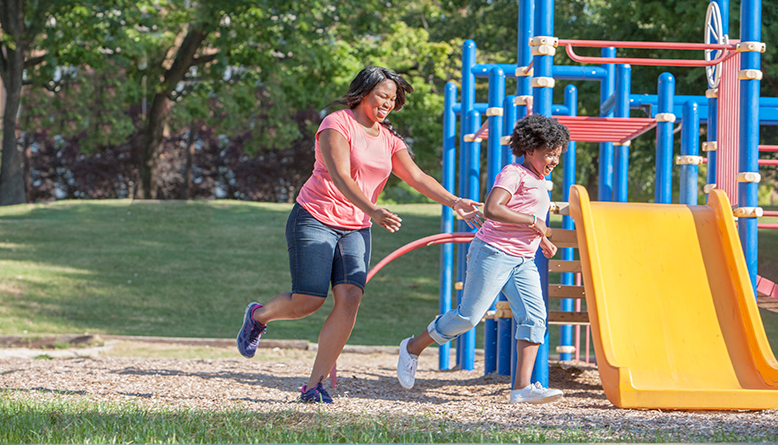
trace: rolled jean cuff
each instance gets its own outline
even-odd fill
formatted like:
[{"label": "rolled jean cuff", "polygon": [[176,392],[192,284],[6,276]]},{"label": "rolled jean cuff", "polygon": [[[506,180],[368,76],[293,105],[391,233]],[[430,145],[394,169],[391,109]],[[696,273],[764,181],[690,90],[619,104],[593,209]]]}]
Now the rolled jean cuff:
[{"label": "rolled jean cuff", "polygon": [[436,323],[441,316],[438,316],[428,325],[427,330],[431,338],[436,341],[440,345],[445,344],[457,337],[447,338],[445,337],[437,331],[436,327]]},{"label": "rolled jean cuff", "polygon": [[516,332],[516,339],[525,341],[536,344],[543,344],[545,339],[546,327],[545,325],[540,326],[536,325],[518,325]]}]

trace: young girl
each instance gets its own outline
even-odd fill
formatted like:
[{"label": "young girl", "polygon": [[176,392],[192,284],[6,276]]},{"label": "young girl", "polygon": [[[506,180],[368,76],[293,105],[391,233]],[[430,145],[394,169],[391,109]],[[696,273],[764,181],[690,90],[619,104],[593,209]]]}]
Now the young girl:
[{"label": "young girl", "polygon": [[401,341],[397,372],[399,383],[408,390],[414,386],[418,355],[432,343],[444,344],[476,326],[483,317],[500,291],[504,293],[510,305],[517,328],[516,333],[518,355],[515,382],[510,395],[510,402],[546,403],[558,400],[564,394],[559,390],[543,388],[539,383],[532,385],[530,379],[539,345],[543,343],[546,330],[546,311],[542,295],[540,277],[534,261],[535,254],[539,246],[547,258],[553,257],[557,249],[545,236],[548,232],[545,217],[550,205],[545,179],[559,162],[559,156],[566,150],[569,139],[569,131],[556,120],[539,115],[530,115],[517,122],[510,138],[510,146],[515,157],[524,156],[524,163],[508,165],[499,173],[485,203],[484,214],[487,219],[473,239],[468,253],[466,278],[461,302],[458,307],[433,320],[425,331],[418,336]]}]

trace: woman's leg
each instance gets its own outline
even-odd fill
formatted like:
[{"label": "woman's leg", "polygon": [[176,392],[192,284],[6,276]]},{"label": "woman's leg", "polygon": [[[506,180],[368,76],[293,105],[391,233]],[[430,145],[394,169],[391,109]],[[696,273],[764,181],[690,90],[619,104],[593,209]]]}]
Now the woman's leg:
[{"label": "woman's leg", "polygon": [[350,284],[338,284],[333,289],[334,305],[320,332],[317,353],[310,378],[307,384],[307,388],[312,388],[325,379],[336,362],[353,329],[363,292],[360,287]]},{"label": "woman's leg", "polygon": [[257,308],[253,314],[253,319],[263,325],[276,320],[291,320],[303,318],[317,311],[325,303],[325,298],[308,295],[289,292],[285,292],[277,295],[270,300],[262,307]]}]

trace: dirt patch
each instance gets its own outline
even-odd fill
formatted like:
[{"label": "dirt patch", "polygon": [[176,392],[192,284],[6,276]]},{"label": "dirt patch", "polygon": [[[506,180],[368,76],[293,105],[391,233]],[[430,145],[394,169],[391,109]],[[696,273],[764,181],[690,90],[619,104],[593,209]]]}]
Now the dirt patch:
[{"label": "dirt patch", "polygon": [[[420,358],[416,387],[411,391],[401,388],[395,377],[396,355],[392,353],[344,353],[338,362],[337,388],[330,391],[335,403],[328,406],[294,404],[310,370],[316,352],[299,349],[260,349],[256,358],[249,360],[239,357],[234,349],[204,346],[200,349],[185,345],[137,345],[119,341],[110,352],[86,358],[60,359],[0,359],[0,389],[10,398],[45,399],[60,397],[86,398],[92,401],[132,402],[144,406],[188,407],[196,409],[241,408],[260,412],[286,410],[344,412],[365,415],[410,415],[453,420],[464,423],[512,428],[528,426],[595,431],[604,439],[639,437],[648,438],[670,437],[679,440],[690,440],[696,437],[733,441],[775,436],[778,432],[778,409],[753,412],[629,410],[616,409],[604,396],[596,368],[580,363],[553,364],[550,369],[550,386],[564,390],[566,396],[560,402],[541,406],[507,403],[510,380],[509,376],[483,375],[482,361],[477,359],[475,371],[438,371],[437,354],[425,354]],[[188,353],[192,358],[180,358]]]}]

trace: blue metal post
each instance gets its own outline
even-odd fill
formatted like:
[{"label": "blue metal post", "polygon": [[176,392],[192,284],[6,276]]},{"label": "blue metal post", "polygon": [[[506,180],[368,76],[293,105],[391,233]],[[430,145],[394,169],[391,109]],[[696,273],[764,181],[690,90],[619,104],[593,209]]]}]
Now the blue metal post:
[{"label": "blue metal post", "polygon": [[[505,94],[505,76],[502,68],[496,67],[491,70],[489,78],[489,109],[487,109],[489,136],[487,144],[487,191],[491,189],[497,175],[502,167],[502,148],[500,141],[503,129],[503,101]],[[487,375],[497,370],[497,322],[493,319],[486,319],[484,329],[484,346],[485,356],[484,373]],[[494,109],[494,113],[489,111]],[[494,309],[494,303],[491,308]]]},{"label": "blue metal post", "polygon": [[[629,143],[624,144],[614,144],[615,157],[614,160],[614,180],[612,201],[616,202],[627,202],[628,198],[628,179],[629,157]],[[631,87],[631,66],[627,64],[619,64],[616,68],[615,93],[616,102],[614,108],[615,117],[624,118],[628,118],[630,114],[629,99]]]},{"label": "blue metal post", "polygon": [[[563,179],[562,202],[569,202],[569,191],[571,186],[575,184],[576,176],[576,142],[571,141],[568,146],[567,152],[563,154]],[[577,88],[573,85],[569,85],[565,87],[564,98],[564,103],[568,107],[570,116],[577,116]],[[560,327],[560,346],[573,346],[573,327],[569,325],[565,325]],[[561,302],[561,311],[573,312],[574,304],[573,299],[563,299]],[[560,282],[564,285],[574,285],[574,273],[562,273]],[[572,248],[561,248],[561,260],[574,260],[574,253]],[[574,223],[572,219],[569,215],[562,216],[562,228],[568,230],[574,229]],[[570,353],[564,352],[560,354],[560,360],[566,361],[573,359]]]},{"label": "blue metal post", "polygon": [[[460,116],[463,122],[460,138],[459,189],[459,196],[467,196],[467,175],[469,162],[466,151],[467,146],[463,139],[464,135],[468,133],[464,122],[468,117],[475,106],[475,76],[472,72],[472,68],[476,63],[476,43],[469,39],[463,43],[462,52],[462,84]],[[465,278],[466,264],[466,254],[469,247],[469,243],[458,244],[457,251],[457,282],[463,283]],[[463,346],[464,339],[460,338],[456,343],[456,363],[461,366],[463,354],[466,353]],[[463,221],[458,221],[458,228],[460,232],[468,231],[468,225]],[[457,304],[461,301],[462,291],[457,289]],[[480,125],[480,115],[479,120],[475,125],[476,130],[468,131],[473,134]],[[474,342],[471,342],[470,348],[474,349]]]},{"label": "blue metal post", "polygon": [[[531,53],[531,48],[528,41],[535,36],[535,0],[519,0],[518,36],[517,53],[517,67],[527,67],[533,59]],[[515,321],[511,320],[511,351],[510,364],[511,384],[512,386],[515,379],[517,358],[516,342],[514,334],[517,328]],[[531,84],[531,76],[517,76],[517,96],[528,96],[533,94]],[[517,118],[520,119],[527,115],[527,108],[524,106],[519,107]],[[532,69],[537,73],[537,66]]]},{"label": "blue metal post", "polygon": [[[699,119],[698,106],[696,102],[689,101],[684,104],[682,119],[683,125],[682,129],[681,152],[681,156],[697,156],[699,144],[699,132],[700,126]],[[697,164],[682,164],[680,168],[680,187],[679,200],[680,204],[693,205],[697,205],[698,201],[698,168]]]},{"label": "blue metal post", "polygon": [[[534,26],[535,0],[519,0],[518,34],[517,51],[517,67],[528,67],[532,59],[531,50],[529,45],[529,41],[534,35]],[[517,86],[516,95],[528,95],[532,94],[531,80],[530,76],[519,76],[517,79]]]},{"label": "blue metal post", "polygon": [[[672,161],[673,139],[673,122],[658,122],[656,131],[657,143],[656,166],[655,203],[671,203],[672,197]],[[658,113],[673,113],[673,98],[675,90],[675,80],[672,74],[668,73],[664,73],[659,77],[658,88]]]},{"label": "blue metal post", "polygon": [[[598,201],[610,201],[612,196],[613,180],[613,143],[609,142],[604,142],[599,144],[599,168]],[[607,64],[603,66],[607,73],[605,79],[601,81],[600,98],[600,104],[604,103],[610,96],[614,94],[615,86],[615,69],[614,64]],[[616,51],[614,47],[606,47],[601,50],[602,57],[608,57],[612,58],[616,56]],[[605,113],[601,113],[601,116],[608,117],[613,117],[613,111]]]},{"label": "blue metal post", "polygon": [[[717,114],[718,102],[717,98],[708,98],[708,105],[707,136],[707,142],[713,142],[717,141]],[[717,150],[706,151],[707,155],[707,165],[706,184],[716,184],[717,154]]]},{"label": "blue metal post", "polygon": [[[480,188],[480,161],[481,151],[480,142],[465,142],[464,149],[467,161],[465,173],[465,192],[463,196],[470,199],[478,201]],[[474,364],[476,327],[458,337],[461,344],[460,370],[474,370]],[[481,119],[479,111],[472,110],[467,114],[465,122],[464,134],[475,134],[480,126]],[[476,230],[464,225],[462,231],[473,232]],[[465,259],[463,256],[460,260],[463,264]]]},{"label": "blue metal post", "polygon": [[[453,110],[453,106],[456,101],[457,86],[452,82],[445,85],[444,98],[443,133],[442,156],[442,185],[450,192],[455,193],[456,151],[456,116]],[[440,257],[440,278],[439,301],[439,313],[443,314],[451,309],[452,295],[453,261],[453,245],[449,243],[441,244]],[[453,210],[447,206],[442,206],[441,233],[454,233],[454,223]],[[438,346],[439,358],[439,369],[444,370],[449,369],[450,343]]]},{"label": "blue metal post", "polygon": [[[760,91],[760,80],[740,80],[740,108],[739,173],[752,172],[758,172],[758,149],[760,128],[759,115]],[[738,219],[738,230],[752,286],[756,295],[757,262],[758,242],[757,219],[749,217]],[[762,5],[761,0],[742,0],[741,9],[740,38],[742,42],[761,42],[761,17]],[[739,182],[738,187],[738,207],[758,207],[758,190],[759,184],[754,182]],[[741,70],[760,70],[762,53],[755,51],[741,53]]]},{"label": "blue metal post", "polygon": [[[514,338],[511,327],[512,323],[512,318],[502,318],[498,320],[497,339],[497,371],[499,375],[511,375],[512,358],[514,347]],[[503,126],[503,135],[510,135],[517,119],[517,108],[514,95],[508,95],[503,102],[504,113]],[[513,162],[513,155],[510,146],[502,146],[503,154],[502,164],[506,165]],[[498,301],[508,301],[501,292],[498,297]]]},{"label": "blue metal post", "polygon": [[[554,36],[553,22],[554,18],[553,0],[537,0],[536,6],[537,36]],[[548,387],[548,377],[549,341],[547,328],[545,336],[544,343],[539,347],[531,378],[531,382],[540,382],[542,386]],[[552,109],[553,89],[547,87],[535,88],[534,94],[535,112],[550,118]],[[537,268],[540,274],[544,300],[547,309],[548,307],[548,288],[549,268],[548,261],[539,249],[535,259]],[[535,77],[553,77],[553,56],[545,55],[534,56]],[[545,215],[545,220],[549,222],[548,215]]]}]

